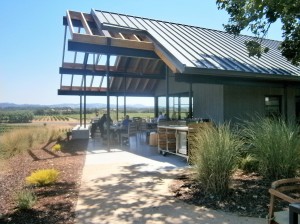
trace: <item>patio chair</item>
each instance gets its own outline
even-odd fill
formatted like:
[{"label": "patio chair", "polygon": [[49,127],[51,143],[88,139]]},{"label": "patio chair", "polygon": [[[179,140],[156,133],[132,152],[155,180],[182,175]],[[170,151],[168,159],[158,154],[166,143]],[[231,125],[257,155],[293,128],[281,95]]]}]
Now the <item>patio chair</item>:
[{"label": "patio chair", "polygon": [[269,190],[270,196],[270,204],[268,218],[268,222],[269,224],[278,223],[276,222],[276,218],[274,215],[275,201],[276,197],[288,203],[299,203],[300,199],[296,197],[297,193],[299,197],[300,187],[300,178],[290,178],[288,179],[283,179],[272,182],[271,187]]},{"label": "patio chair", "polygon": [[123,147],[123,143],[124,139],[127,139],[130,145],[130,137],[135,136],[136,140],[136,145],[137,143],[137,126],[136,122],[132,122],[130,123],[129,123],[128,127],[127,132],[124,132],[120,134],[121,147]]},{"label": "patio chair", "polygon": [[141,138],[144,134],[147,135],[147,133],[149,130],[148,131],[148,126],[146,122],[146,121],[141,120],[143,121],[139,122],[139,131],[138,129],[139,133],[139,135]]}]

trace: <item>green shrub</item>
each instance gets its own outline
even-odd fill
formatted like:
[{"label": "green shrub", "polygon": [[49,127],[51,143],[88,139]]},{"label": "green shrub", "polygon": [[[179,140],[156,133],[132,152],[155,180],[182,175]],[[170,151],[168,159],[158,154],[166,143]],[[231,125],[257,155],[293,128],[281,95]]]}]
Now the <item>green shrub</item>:
[{"label": "green shrub", "polygon": [[26,182],[31,185],[35,185],[40,186],[49,185],[54,183],[57,181],[59,173],[60,172],[54,169],[41,169],[43,170],[38,170],[32,173],[31,174],[30,176],[26,177]]},{"label": "green shrub", "polygon": [[259,168],[259,161],[254,157],[250,155],[245,156],[247,157],[241,159],[239,168],[248,173],[254,172],[258,172]]},{"label": "green shrub", "polygon": [[17,193],[16,198],[16,202],[17,206],[20,210],[24,210],[29,209],[33,207],[37,200],[36,196],[35,195],[31,190],[25,189],[26,190],[21,190],[21,191]]},{"label": "green shrub", "polygon": [[56,152],[61,151],[61,147],[62,148],[60,144],[55,144],[52,148],[52,150]]},{"label": "green shrub", "polygon": [[220,196],[224,196],[228,191],[229,184],[231,175],[235,168],[236,168],[240,149],[242,145],[242,143],[233,132],[231,132],[228,124],[217,127],[218,128],[208,127],[199,131],[189,140],[193,146],[191,152],[191,162],[195,171],[196,175],[196,179],[202,183],[206,191],[210,193],[216,194]]},{"label": "green shrub", "polygon": [[300,163],[300,148],[299,127],[295,124],[291,122],[287,123],[281,119],[256,118],[255,121],[246,122],[244,128],[244,133],[245,139],[250,146],[251,144],[251,152],[255,158],[259,161],[259,172],[271,181],[280,179],[293,177],[295,176]]}]

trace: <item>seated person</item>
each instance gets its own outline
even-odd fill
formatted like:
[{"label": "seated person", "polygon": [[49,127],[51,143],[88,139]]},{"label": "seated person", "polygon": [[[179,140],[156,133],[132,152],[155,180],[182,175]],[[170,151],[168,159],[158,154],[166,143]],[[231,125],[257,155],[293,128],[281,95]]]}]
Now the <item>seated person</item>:
[{"label": "seated person", "polygon": [[121,125],[122,129],[123,130],[127,131],[128,129],[129,123],[133,122],[129,119],[129,115],[126,115],[123,121],[122,122],[122,127]]},{"label": "seated person", "polygon": [[130,121],[129,115],[126,115],[123,121],[122,121],[120,129],[118,129],[116,133],[117,133],[119,137],[119,141],[120,143],[121,133],[127,133],[129,124],[133,121],[131,119]]},{"label": "seated person", "polygon": [[97,124],[99,120],[98,113],[97,111],[95,117],[91,119],[91,125],[92,123],[91,130],[91,137],[93,138],[97,128]]},{"label": "seated person", "polygon": [[165,114],[164,116],[162,112],[160,112],[158,118],[157,117],[157,122],[158,124],[160,120],[165,120],[166,119]]},{"label": "seated person", "polygon": [[106,128],[110,126],[112,122],[112,119],[110,117],[108,118],[107,114],[103,114],[103,115],[100,119],[98,123],[101,135],[102,138],[105,134],[105,132]]}]

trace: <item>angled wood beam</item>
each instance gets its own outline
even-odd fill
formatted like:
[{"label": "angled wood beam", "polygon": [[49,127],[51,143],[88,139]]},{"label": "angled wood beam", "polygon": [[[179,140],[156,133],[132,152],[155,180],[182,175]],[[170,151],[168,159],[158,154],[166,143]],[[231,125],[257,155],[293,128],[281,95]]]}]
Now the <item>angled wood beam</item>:
[{"label": "angled wood beam", "polygon": [[145,91],[146,87],[147,87],[150,80],[148,79],[146,80],[145,80],[141,89],[141,91]]},{"label": "angled wood beam", "polygon": [[132,84],[135,86],[133,88],[136,92],[138,89],[138,87],[141,81],[140,79],[136,79],[135,81],[136,82]]},{"label": "angled wood beam", "polygon": [[95,22],[92,16],[90,15],[92,14],[86,13],[78,12],[70,10],[68,10],[72,20],[77,20],[81,21],[82,15],[84,16],[86,21],[88,22],[92,22],[95,23]]},{"label": "angled wood beam", "polygon": [[135,65],[133,67],[133,71],[137,71],[138,68],[142,59],[141,58],[137,58],[135,61]]},{"label": "angled wood beam", "polygon": [[125,89],[125,91],[129,91],[128,90],[131,84],[132,80],[132,78],[127,78]]},{"label": "angled wood beam", "polygon": [[138,41],[142,41],[138,38],[138,36],[134,34],[132,35],[133,39],[134,39]]},{"label": "angled wood beam", "polygon": [[94,74],[91,79],[90,86],[91,87],[92,87],[94,79]]},{"label": "angled wood beam", "polygon": [[71,11],[67,10],[66,14],[68,15],[66,15],[68,24],[71,37],[72,39],[73,37],[74,31],[74,27],[73,26],[71,17],[70,12]]},{"label": "angled wood beam", "polygon": [[122,85],[123,78],[120,78],[119,81],[119,83],[118,83],[116,88],[119,89],[121,89]]},{"label": "angled wood beam", "polygon": [[102,87],[103,81],[104,81],[104,77],[103,75],[99,84],[99,89],[103,88]]},{"label": "angled wood beam", "polygon": [[147,70],[148,66],[151,60],[152,59],[146,59],[146,61],[143,66],[143,71],[142,72],[148,71]]},{"label": "angled wood beam", "polygon": [[150,71],[149,70],[150,73],[154,72],[159,62],[159,60],[155,60],[155,62],[154,60],[151,66],[153,66],[149,69]]},{"label": "angled wood beam", "polygon": [[94,35],[93,34],[87,22],[83,13],[80,13],[80,18],[85,30],[86,34],[90,35]]},{"label": "angled wood beam", "polygon": [[157,83],[156,80],[150,80],[150,88],[149,88],[151,91],[155,89],[156,83]]},{"label": "angled wood beam", "polygon": [[117,70],[119,68],[119,64],[121,59],[121,56],[117,56],[116,58],[115,65],[114,65],[116,68]]}]

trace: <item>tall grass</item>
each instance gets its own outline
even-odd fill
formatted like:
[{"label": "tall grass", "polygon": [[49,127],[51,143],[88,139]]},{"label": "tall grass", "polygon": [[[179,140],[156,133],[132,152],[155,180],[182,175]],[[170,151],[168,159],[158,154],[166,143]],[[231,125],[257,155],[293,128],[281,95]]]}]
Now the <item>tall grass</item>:
[{"label": "tall grass", "polygon": [[285,178],[294,177],[300,164],[300,146],[299,127],[294,123],[289,122],[287,123],[281,119],[258,118],[253,121],[246,122],[243,129],[245,139],[251,147],[250,148],[250,152],[259,162],[259,172],[267,178],[273,181],[278,179]]},{"label": "tall grass", "polygon": [[201,182],[205,188],[207,192],[223,196],[228,192],[229,186],[230,178],[237,164],[240,148],[242,147],[242,143],[238,137],[230,130],[229,124],[225,124],[220,126],[216,128],[210,127],[200,130],[188,140],[192,142],[191,161],[196,174],[196,179]]},{"label": "tall grass", "polygon": [[30,128],[25,128],[15,129],[9,132],[3,134],[0,138],[0,158],[8,158],[28,150],[42,144],[45,144],[54,141],[61,136],[66,134],[65,133],[54,127],[50,128],[46,127],[32,127]]}]

